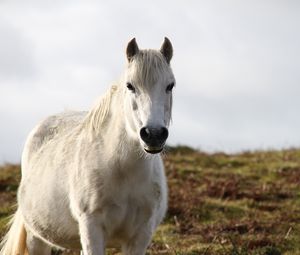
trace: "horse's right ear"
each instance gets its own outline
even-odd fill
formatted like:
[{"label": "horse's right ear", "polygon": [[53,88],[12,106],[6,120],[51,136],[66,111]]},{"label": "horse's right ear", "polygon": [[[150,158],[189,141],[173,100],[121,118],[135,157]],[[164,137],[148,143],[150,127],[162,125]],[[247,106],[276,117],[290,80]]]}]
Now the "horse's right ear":
[{"label": "horse's right ear", "polygon": [[130,41],[129,42],[127,46],[126,53],[126,54],[128,62],[130,62],[132,59],[139,51],[138,44],[137,46],[136,39],[134,38]]}]

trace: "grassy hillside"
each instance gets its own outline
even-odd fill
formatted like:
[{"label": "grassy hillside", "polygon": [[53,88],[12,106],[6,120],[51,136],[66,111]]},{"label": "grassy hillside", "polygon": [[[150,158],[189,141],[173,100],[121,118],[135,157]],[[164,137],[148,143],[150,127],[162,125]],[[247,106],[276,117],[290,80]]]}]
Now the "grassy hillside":
[{"label": "grassy hillside", "polygon": [[[169,209],[166,219],[157,232],[149,249],[149,254],[180,254],[185,255],[208,254],[230,254],[235,255],[258,254],[266,255],[293,254],[300,254],[300,150],[293,150],[243,153],[235,155],[228,155],[221,153],[209,155],[186,147],[176,147],[169,150],[164,159],[169,185]],[[6,218],[13,210],[17,187],[20,177],[19,166],[13,165],[5,165],[0,168],[0,236],[4,233]],[[108,254],[118,254],[118,251],[111,250]]]}]

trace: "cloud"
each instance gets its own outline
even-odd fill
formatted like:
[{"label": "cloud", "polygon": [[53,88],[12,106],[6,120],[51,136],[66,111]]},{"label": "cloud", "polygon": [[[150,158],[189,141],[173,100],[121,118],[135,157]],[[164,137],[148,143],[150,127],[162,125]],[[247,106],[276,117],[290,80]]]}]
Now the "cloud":
[{"label": "cloud", "polygon": [[28,39],[21,31],[3,19],[0,19],[0,32],[1,36],[0,45],[0,80],[11,79],[17,80],[33,78],[37,73],[37,69],[36,64],[34,57],[34,51],[32,43]]},{"label": "cloud", "polygon": [[112,83],[120,78],[125,62],[124,49],[128,40],[135,36],[141,48],[159,48],[164,36],[169,36],[174,46],[174,57],[172,64],[177,81],[175,92],[174,119],[170,140],[172,144],[187,144],[211,150],[220,149],[231,151],[251,148],[293,146],[299,146],[300,142],[298,117],[300,86],[300,73],[298,69],[300,56],[299,11],[300,3],[296,1],[197,1],[182,2],[160,1],[142,2],[106,1],[35,1],[1,1],[0,6],[0,117],[3,122],[0,134],[0,159],[14,160],[20,157],[20,149],[27,133],[38,121],[50,114],[67,109],[88,109],[99,95]]}]

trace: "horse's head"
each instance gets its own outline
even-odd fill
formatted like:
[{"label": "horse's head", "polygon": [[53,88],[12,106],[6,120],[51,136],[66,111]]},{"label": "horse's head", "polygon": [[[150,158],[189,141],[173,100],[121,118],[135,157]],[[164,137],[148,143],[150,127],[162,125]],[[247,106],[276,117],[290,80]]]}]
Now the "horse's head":
[{"label": "horse's head", "polygon": [[146,152],[154,154],[162,151],[168,136],[168,129],[171,117],[172,103],[172,90],[175,84],[175,79],[170,66],[170,61],[172,57],[173,53],[172,43],[166,37],[160,49],[161,50],[139,50],[136,40],[132,39],[128,44],[126,52],[128,63],[123,86],[126,86],[125,100],[127,101],[125,111],[127,111],[126,126],[132,136],[139,139],[141,145]]}]

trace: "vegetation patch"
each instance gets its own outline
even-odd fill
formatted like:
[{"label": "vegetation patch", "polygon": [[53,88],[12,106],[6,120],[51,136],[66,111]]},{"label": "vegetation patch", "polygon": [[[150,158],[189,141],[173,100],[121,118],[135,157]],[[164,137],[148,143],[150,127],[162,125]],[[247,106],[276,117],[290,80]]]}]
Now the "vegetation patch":
[{"label": "vegetation patch", "polygon": [[[201,254],[208,255],[212,254],[229,255],[261,255],[300,254],[300,150],[267,151],[245,152],[233,155],[229,155],[222,153],[209,154],[184,146],[169,147],[165,155],[163,156],[168,179],[169,193],[169,208],[164,222],[158,229],[148,250],[148,254],[157,254],[192,255]],[[16,201],[16,192],[20,178],[20,166],[7,164],[0,168],[0,235],[4,234],[7,218],[14,210],[14,205]],[[119,250],[111,249],[107,254],[120,254]],[[77,254],[70,252],[64,252],[64,254]]]}]

